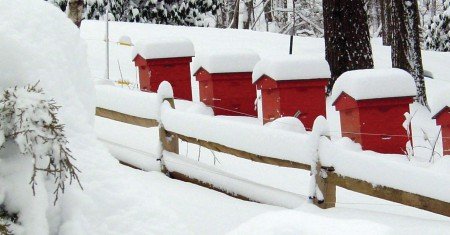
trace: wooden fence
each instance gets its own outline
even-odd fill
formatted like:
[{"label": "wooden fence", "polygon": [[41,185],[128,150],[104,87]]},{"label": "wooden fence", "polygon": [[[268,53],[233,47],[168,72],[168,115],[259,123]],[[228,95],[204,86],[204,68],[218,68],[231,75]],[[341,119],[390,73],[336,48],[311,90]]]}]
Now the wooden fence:
[{"label": "wooden fence", "polygon": [[[314,198],[314,204],[324,209],[334,207],[336,202],[336,187],[340,187],[370,196],[394,202],[428,211],[450,217],[450,203],[443,201],[385,186],[374,186],[369,182],[344,176],[334,173],[334,167],[321,166],[319,161],[316,167],[317,172],[321,170],[326,172],[326,178],[321,177],[320,174],[316,174],[316,183],[324,196],[324,201],[318,201]],[[180,139],[189,143],[196,144],[214,151],[225,153],[241,158],[261,163],[284,167],[295,168],[305,170],[311,170],[311,166],[307,164],[258,155],[229,147],[216,143],[183,135],[166,130],[163,125],[156,120],[137,117],[113,111],[108,110],[98,107],[96,111],[96,115],[106,118],[134,125],[145,127],[154,127],[159,126],[160,139],[163,151],[166,151],[178,154],[178,140]],[[219,191],[244,200],[257,201],[245,196],[228,193],[224,190],[202,180],[190,177],[180,172],[170,172],[162,165],[162,170],[175,179],[193,183],[202,186]],[[172,108],[175,108],[173,98],[164,100],[168,100]]]}]

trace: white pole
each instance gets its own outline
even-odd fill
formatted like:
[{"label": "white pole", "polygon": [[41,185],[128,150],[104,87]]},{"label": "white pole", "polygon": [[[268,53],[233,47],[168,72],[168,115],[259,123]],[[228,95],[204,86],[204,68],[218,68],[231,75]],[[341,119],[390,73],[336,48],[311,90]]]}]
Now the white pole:
[{"label": "white pole", "polygon": [[108,5],[106,9],[106,43],[106,74],[105,72],[106,79],[109,79],[109,10],[110,4],[108,0]]}]

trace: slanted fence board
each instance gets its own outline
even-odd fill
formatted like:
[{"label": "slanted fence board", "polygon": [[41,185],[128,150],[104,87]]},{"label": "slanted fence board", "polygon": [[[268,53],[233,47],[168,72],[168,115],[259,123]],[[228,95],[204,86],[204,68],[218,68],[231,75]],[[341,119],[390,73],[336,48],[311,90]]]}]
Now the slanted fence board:
[{"label": "slanted fence board", "polygon": [[198,139],[182,135],[176,133],[170,132],[172,134],[178,136],[178,138],[184,141],[202,146],[211,150],[226,153],[241,158],[249,160],[256,162],[284,167],[295,168],[299,169],[310,170],[310,166],[306,164],[279,159],[268,157],[258,155],[239,150],[232,148],[216,143]]},{"label": "slanted fence board", "polygon": [[238,194],[232,193],[214,186],[215,185],[193,178],[189,177],[182,173],[174,171],[169,171],[169,174],[171,178],[182,181],[191,183],[210,189],[223,193],[232,197],[247,201],[258,202],[249,198]]},{"label": "slanted fence board", "polygon": [[438,200],[424,196],[388,187],[384,186],[374,186],[370,183],[365,181],[339,175],[335,173],[330,173],[327,178],[328,182],[336,185],[336,186],[367,195],[413,207],[450,217],[450,203]]},{"label": "slanted fence board", "polygon": [[157,120],[138,117],[125,114],[111,110],[106,109],[98,107],[96,109],[96,116],[98,116],[109,119],[129,124],[148,128],[151,127],[157,127],[159,124]]}]

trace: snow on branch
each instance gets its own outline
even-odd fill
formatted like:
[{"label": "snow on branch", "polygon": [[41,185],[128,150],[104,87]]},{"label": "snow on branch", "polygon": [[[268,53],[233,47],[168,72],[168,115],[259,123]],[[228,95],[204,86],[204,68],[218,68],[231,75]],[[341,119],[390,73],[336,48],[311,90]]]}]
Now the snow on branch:
[{"label": "snow on branch", "polygon": [[30,181],[33,191],[33,195],[35,193],[36,175],[38,171],[43,171],[48,175],[53,177],[56,188],[54,192],[56,202],[60,193],[64,193],[66,180],[69,179],[70,184],[75,180],[81,188],[81,185],[77,173],[80,172],[70,161],[74,159],[70,150],[67,146],[68,142],[64,132],[64,125],[59,122],[57,115],[59,107],[53,99],[47,100],[43,91],[40,87],[38,89],[38,83],[32,86],[8,88],[0,96],[0,148],[3,148],[4,143],[9,140],[13,141],[18,145],[20,153],[24,156],[31,157],[34,162],[33,173]]}]

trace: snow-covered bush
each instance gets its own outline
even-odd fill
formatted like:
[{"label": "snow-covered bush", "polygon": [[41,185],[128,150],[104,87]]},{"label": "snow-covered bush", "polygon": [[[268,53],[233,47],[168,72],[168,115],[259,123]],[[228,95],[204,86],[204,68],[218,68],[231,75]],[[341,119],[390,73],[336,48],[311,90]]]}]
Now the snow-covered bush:
[{"label": "snow-covered bush", "polygon": [[[60,124],[57,118],[57,112],[59,108],[56,104],[54,100],[47,100],[42,90],[36,85],[19,88],[17,87],[6,89],[0,97],[0,148],[5,148],[0,156],[0,166],[2,160],[6,158],[21,157],[29,158],[33,165],[30,172],[22,172],[26,175],[31,174],[30,184],[34,195],[35,189],[38,183],[43,183],[38,175],[43,174],[56,185],[53,192],[55,196],[54,203],[64,191],[67,179],[71,183],[75,181],[80,184],[77,174],[78,169],[71,163],[72,155],[70,150],[67,146],[68,142],[64,133],[64,125]],[[9,204],[0,199],[0,204],[5,212],[8,213]],[[0,185],[0,198],[4,198],[9,192]],[[7,180],[1,176],[6,174],[0,170],[0,182],[4,182]],[[9,142],[14,142],[18,147],[12,146]],[[17,171],[23,170],[23,168],[18,168]]]},{"label": "snow-covered bush", "polygon": [[438,14],[432,18],[430,22],[425,26],[424,41],[424,45],[426,49],[431,50],[439,51],[448,52],[450,51],[450,0],[446,0],[443,5],[444,9],[442,13]]}]

